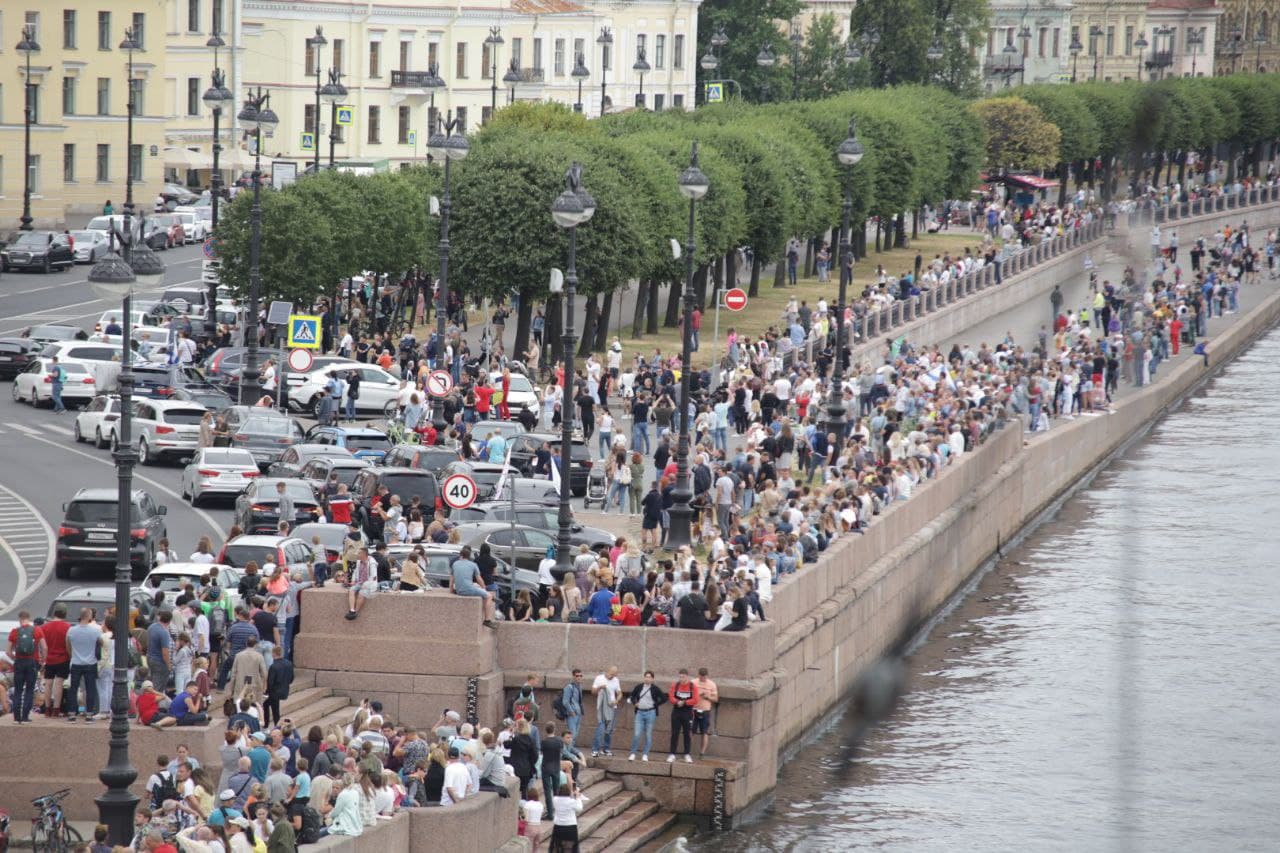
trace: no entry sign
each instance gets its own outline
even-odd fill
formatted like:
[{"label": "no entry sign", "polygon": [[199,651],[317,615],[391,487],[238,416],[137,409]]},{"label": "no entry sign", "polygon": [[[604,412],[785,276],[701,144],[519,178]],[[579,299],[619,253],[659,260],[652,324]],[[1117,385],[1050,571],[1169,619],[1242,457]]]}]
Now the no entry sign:
[{"label": "no entry sign", "polygon": [[426,384],[426,388],[429,394],[434,397],[444,397],[452,390],[453,382],[450,373],[444,370],[435,370],[429,374]]},{"label": "no entry sign", "polygon": [[477,493],[475,481],[466,474],[458,473],[450,476],[445,480],[442,489],[444,502],[453,509],[464,509],[470,506],[475,500]]},{"label": "no entry sign", "polygon": [[724,306],[728,309],[735,312],[743,310],[747,304],[747,294],[742,288],[732,288],[725,292],[724,297]]}]

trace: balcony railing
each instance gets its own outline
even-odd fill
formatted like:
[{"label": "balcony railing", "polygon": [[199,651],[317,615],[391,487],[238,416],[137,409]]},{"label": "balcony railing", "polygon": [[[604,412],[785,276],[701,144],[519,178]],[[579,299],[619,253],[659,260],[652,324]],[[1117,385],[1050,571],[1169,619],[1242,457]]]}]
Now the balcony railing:
[{"label": "balcony railing", "polygon": [[541,68],[522,68],[519,72],[522,83],[535,83],[539,84],[545,82],[545,71]]},{"label": "balcony railing", "polygon": [[391,70],[391,84],[392,88],[426,88],[430,78],[429,72],[420,71]]}]

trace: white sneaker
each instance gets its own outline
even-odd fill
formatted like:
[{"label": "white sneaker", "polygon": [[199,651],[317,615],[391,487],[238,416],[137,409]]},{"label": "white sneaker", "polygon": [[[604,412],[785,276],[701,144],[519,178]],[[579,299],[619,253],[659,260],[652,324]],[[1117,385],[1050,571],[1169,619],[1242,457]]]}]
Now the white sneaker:
[{"label": "white sneaker", "polygon": [[667,762],[669,763],[673,763],[676,761],[676,757],[673,753],[668,756]]},{"label": "white sneaker", "polygon": [[683,756],[686,763],[693,763],[693,759],[692,759],[691,755],[687,754]]},{"label": "white sneaker", "polygon": [[599,753],[598,751],[593,749],[591,753],[592,758],[593,757],[598,757]]},{"label": "white sneaker", "polygon": [[643,754],[641,758],[641,761],[645,762],[649,762],[649,758],[648,754]]},{"label": "white sneaker", "polygon": [[636,759],[636,753],[633,752],[629,754],[628,760],[631,761],[635,761]]}]

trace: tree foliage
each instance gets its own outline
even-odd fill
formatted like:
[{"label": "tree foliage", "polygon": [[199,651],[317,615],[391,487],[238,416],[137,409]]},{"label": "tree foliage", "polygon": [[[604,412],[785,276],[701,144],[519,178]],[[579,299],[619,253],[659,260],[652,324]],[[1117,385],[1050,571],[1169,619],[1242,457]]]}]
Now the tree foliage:
[{"label": "tree foliage", "polygon": [[1061,134],[1057,127],[1045,119],[1039,108],[1020,98],[1014,97],[987,98],[974,104],[973,110],[985,125],[987,136],[987,166],[991,169],[1037,169],[1050,167],[1058,162]]}]

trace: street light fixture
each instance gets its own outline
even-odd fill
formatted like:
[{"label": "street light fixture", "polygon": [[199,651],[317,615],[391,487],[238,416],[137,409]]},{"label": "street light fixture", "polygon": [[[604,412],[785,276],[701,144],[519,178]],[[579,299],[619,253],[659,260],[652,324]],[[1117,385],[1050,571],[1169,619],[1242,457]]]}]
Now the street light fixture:
[{"label": "street light fixture", "polygon": [[322,27],[317,25],[315,29],[315,35],[306,40],[307,45],[314,50],[315,96],[313,138],[313,148],[314,152],[313,165],[314,172],[318,174],[320,167],[320,154],[319,139],[320,113],[322,90],[322,75],[320,53],[320,48],[328,43],[327,39],[323,36]]},{"label": "street light fixture", "polygon": [[[451,208],[451,161],[465,159],[469,151],[469,142],[462,133],[454,134],[454,130],[460,130],[460,124],[450,111],[441,131],[433,128],[428,143],[429,149],[437,160],[443,160],[444,175],[439,250],[440,274],[436,308],[437,334],[436,350],[437,356],[436,368],[440,369],[446,349],[446,323],[449,300],[448,268],[450,249],[449,231]],[[433,402],[433,425],[436,431],[438,441],[443,441],[448,424],[444,415],[444,400],[437,396]],[[453,370],[451,364],[444,369]]]},{"label": "street light fixture", "polygon": [[424,85],[430,92],[427,135],[428,143],[428,163],[432,162],[433,154],[430,145],[430,140],[437,132],[438,119],[436,116],[434,102],[436,90],[445,88],[446,84],[440,75],[438,62],[431,62],[428,66],[427,78]]},{"label": "street light fixture", "polygon": [[1077,81],[1077,64],[1078,56],[1083,49],[1083,46],[1077,37],[1073,37],[1072,41],[1070,42],[1069,49],[1072,59],[1072,67],[1071,82],[1074,83]]},{"label": "street light fixture", "polygon": [[642,108],[646,107],[643,90],[643,85],[644,75],[652,69],[646,58],[646,50],[641,46],[637,51],[637,58],[631,69],[639,74],[639,93],[636,100],[636,105]]},{"label": "street light fixture", "polygon": [[570,505],[573,415],[574,404],[573,397],[576,385],[574,367],[574,352],[576,341],[574,326],[574,301],[577,283],[576,260],[577,228],[591,219],[595,211],[595,201],[583,186],[581,165],[574,161],[566,174],[566,188],[554,201],[551,207],[552,217],[558,227],[569,230],[568,268],[565,277],[565,309],[562,339],[564,370],[562,405],[560,483],[556,567],[564,572],[572,571],[570,548],[572,517]]},{"label": "street light fixture", "polygon": [[1100,52],[1097,46],[1097,39],[1104,34],[1101,26],[1096,24],[1089,27],[1090,47],[1093,57],[1093,72],[1092,79],[1096,81],[1098,77]]},{"label": "street light fixture", "polygon": [[[757,65],[767,72],[772,68],[776,65],[776,56],[773,51],[771,43],[766,42],[757,55],[756,60]],[[767,102],[769,98],[769,89],[768,74],[766,73],[765,77],[762,83],[762,102]]]},{"label": "street light fixture", "polygon": [[582,95],[583,83],[590,75],[589,69],[585,65],[585,60],[584,53],[580,51],[576,54],[575,61],[575,65],[571,73],[571,77],[577,81],[578,88],[577,99],[574,106],[574,112],[581,114],[585,111],[582,100]]},{"label": "street light fixture", "polygon": [[937,61],[942,59],[944,55],[944,51],[940,40],[936,35],[926,52],[926,59],[933,61]]},{"label": "street light fixture", "polygon": [[1145,32],[1140,31],[1134,45],[1139,51],[1138,76],[1138,81],[1142,81],[1143,59],[1143,54],[1149,44],[1145,37]]},{"label": "street light fixture", "polygon": [[718,67],[719,63],[718,58],[709,52],[700,57],[699,64],[702,69],[707,72],[714,72]]},{"label": "street light fixture", "polygon": [[1198,30],[1191,30],[1187,35],[1187,45],[1192,57],[1191,77],[1197,76],[1196,70],[1197,56],[1200,48],[1204,42],[1204,37],[1203,32]]},{"label": "street light fixture", "polygon": [[262,178],[260,164],[263,137],[271,135],[280,121],[269,105],[269,93],[260,88],[250,93],[238,118],[244,128],[255,135],[255,161],[252,175],[253,197],[250,220],[251,224],[249,283],[249,298],[245,321],[245,363],[239,385],[239,403],[253,405],[262,393],[258,381],[260,375],[258,359],[258,328],[261,279],[260,271],[261,227],[262,216],[260,195]]},{"label": "street light fixture", "polygon": [[856,39],[850,38],[847,43],[844,58],[847,63],[855,63],[861,60],[864,54],[860,42]]},{"label": "street light fixture", "polygon": [[497,83],[498,79],[496,74],[498,49],[504,42],[499,26],[491,26],[489,35],[485,39],[483,43],[489,47],[491,66],[490,70],[491,74],[491,115],[496,112],[497,96]]},{"label": "street light fixture", "polygon": [[34,87],[31,81],[31,54],[41,49],[37,40],[34,26],[28,25],[23,28],[22,38],[15,48],[25,54],[24,99],[24,176],[23,207],[20,229],[27,231],[32,230],[33,217],[31,213],[31,125],[35,123],[34,110]]},{"label": "street light fixture", "polygon": [[509,86],[509,104],[513,104],[515,100],[515,91],[517,84],[521,82],[521,77],[517,59],[513,56],[510,61],[508,69],[504,75],[503,82]]},{"label": "street light fixture", "polygon": [[329,72],[329,80],[321,89],[320,96],[322,101],[330,105],[331,111],[331,119],[328,137],[329,141],[329,152],[328,165],[331,170],[335,168],[335,148],[337,140],[337,113],[338,105],[346,98],[348,91],[344,85],[340,83],[341,73],[335,68],[331,68]]},{"label": "street light fixture", "polygon": [[607,59],[614,41],[610,28],[602,25],[600,33],[596,41],[601,47],[601,91],[602,95],[601,108],[601,116],[605,115],[607,111],[606,79],[609,64]]},{"label": "street light fixture", "polygon": [[690,504],[692,497],[689,473],[690,433],[689,410],[692,397],[692,374],[691,355],[693,330],[691,320],[696,303],[693,281],[694,271],[696,203],[706,195],[710,186],[708,178],[699,168],[698,145],[695,140],[692,144],[690,164],[678,177],[678,187],[681,195],[689,200],[688,231],[684,249],[685,263],[685,280],[682,298],[683,309],[678,443],[676,453],[677,472],[675,485],[672,493],[673,503],[669,511],[670,523],[667,546],[672,551],[692,544],[691,529],[692,510]]}]

